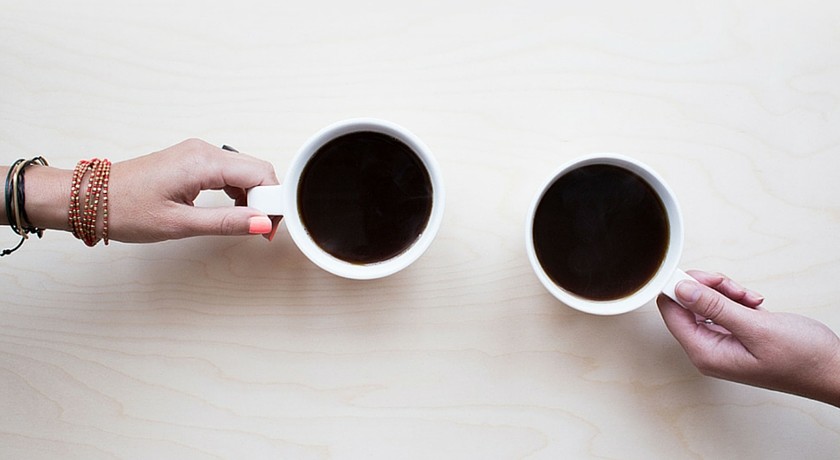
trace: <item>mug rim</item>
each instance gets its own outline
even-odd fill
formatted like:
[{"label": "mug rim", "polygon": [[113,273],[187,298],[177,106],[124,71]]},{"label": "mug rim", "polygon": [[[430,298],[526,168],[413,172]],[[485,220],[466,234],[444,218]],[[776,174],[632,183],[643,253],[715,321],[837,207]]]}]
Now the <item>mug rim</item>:
[{"label": "mug rim", "polygon": [[[526,233],[526,248],[531,266],[544,287],[556,298],[568,306],[577,310],[596,315],[613,315],[625,313],[640,308],[662,292],[673,274],[677,272],[684,242],[684,229],[682,216],[676,196],[664,180],[654,169],[642,162],[626,155],[614,153],[595,153],[570,160],[559,167],[542,184],[531,203],[527,216]],[[578,168],[595,164],[606,164],[620,167],[638,175],[654,189],[665,207],[669,225],[669,236],[666,254],[655,274],[649,281],[632,293],[619,299],[611,300],[596,300],[583,297],[566,290],[555,283],[547,274],[540,263],[534,246],[533,227],[536,210],[548,189],[564,175]]]},{"label": "mug rim", "polygon": [[[302,145],[293,159],[287,171],[283,185],[284,200],[287,209],[284,218],[288,230],[297,247],[314,263],[322,269],[341,277],[360,280],[381,278],[395,273],[407,267],[419,258],[430,246],[440,227],[443,216],[445,197],[443,182],[438,163],[426,145],[416,136],[404,127],[389,121],[373,118],[352,118],[333,123],[323,128]],[[301,220],[297,203],[297,196],[300,179],[303,171],[308,162],[321,147],[333,139],[350,133],[367,131],[374,132],[392,136],[407,145],[423,164],[430,178],[432,189],[432,206],[427,223],[419,237],[405,250],[392,258],[369,264],[357,264],[337,258],[320,247],[310,236]]]}]

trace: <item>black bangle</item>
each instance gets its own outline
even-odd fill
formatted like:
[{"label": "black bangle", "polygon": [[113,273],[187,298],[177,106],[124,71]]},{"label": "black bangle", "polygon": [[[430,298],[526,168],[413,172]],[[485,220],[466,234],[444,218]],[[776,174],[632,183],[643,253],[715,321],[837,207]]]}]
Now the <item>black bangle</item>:
[{"label": "black bangle", "polygon": [[[11,205],[12,205],[12,179],[13,173],[19,164],[25,160],[19,159],[10,166],[5,183],[5,210],[8,224],[16,234],[20,234],[15,224],[16,220],[13,216]],[[4,249],[0,252],[0,256],[5,256],[10,254],[20,248],[26,238],[23,235],[17,245],[12,248]]]},{"label": "black bangle", "polygon": [[41,238],[45,230],[33,226],[29,220],[25,210],[25,170],[30,166],[36,164],[48,167],[48,163],[44,158],[39,156],[27,161],[21,158],[11,165],[7,174],[4,191],[5,210],[8,223],[13,231],[21,236],[21,240],[15,247],[0,251],[0,256],[11,254],[19,248],[32,232]]},{"label": "black bangle", "polygon": [[9,168],[5,183],[5,210],[8,223],[16,234],[20,235],[20,232],[16,224],[16,219],[13,214],[12,208],[13,186],[12,188],[13,175],[19,164],[25,161],[24,159],[17,159]]}]

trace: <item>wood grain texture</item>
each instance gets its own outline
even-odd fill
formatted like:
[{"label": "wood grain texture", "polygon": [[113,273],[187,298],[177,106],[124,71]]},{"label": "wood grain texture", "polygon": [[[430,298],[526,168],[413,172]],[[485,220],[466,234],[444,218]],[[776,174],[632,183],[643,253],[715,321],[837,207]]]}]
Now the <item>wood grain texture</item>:
[{"label": "wood grain texture", "polygon": [[[375,116],[403,124],[424,140],[440,160],[448,191],[447,215],[433,247],[411,268],[381,281],[354,282],[327,275],[306,260],[283,232],[270,244],[259,238],[202,238],[143,246],[117,244],[89,249],[67,234],[52,232],[0,262],[0,458],[697,458],[837,458],[840,454],[840,411],[820,403],[702,377],[686,359],[652,305],[620,317],[600,318],[577,313],[550,298],[531,271],[524,249],[524,216],[538,185],[560,164],[579,155],[608,150],[631,155],[655,167],[677,192],[687,222],[683,266],[722,271],[767,295],[767,308],[806,314],[840,331],[840,184],[840,3],[828,1],[580,2],[289,2],[13,2],[0,3],[0,148],[3,163],[40,153],[66,169],[85,157],[106,156],[116,161],[158,150],[191,136],[228,144],[273,162],[281,174],[299,146],[321,127],[346,117]],[[221,201],[211,194],[202,197],[208,206]]]}]

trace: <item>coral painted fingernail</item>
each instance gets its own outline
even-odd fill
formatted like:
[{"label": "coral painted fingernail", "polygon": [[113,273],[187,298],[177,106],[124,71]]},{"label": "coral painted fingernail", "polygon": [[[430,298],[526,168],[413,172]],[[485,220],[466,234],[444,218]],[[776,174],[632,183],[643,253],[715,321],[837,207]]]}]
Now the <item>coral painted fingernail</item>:
[{"label": "coral painted fingernail", "polygon": [[249,219],[249,234],[266,234],[272,231],[272,223],[270,218],[266,216],[254,216]]}]

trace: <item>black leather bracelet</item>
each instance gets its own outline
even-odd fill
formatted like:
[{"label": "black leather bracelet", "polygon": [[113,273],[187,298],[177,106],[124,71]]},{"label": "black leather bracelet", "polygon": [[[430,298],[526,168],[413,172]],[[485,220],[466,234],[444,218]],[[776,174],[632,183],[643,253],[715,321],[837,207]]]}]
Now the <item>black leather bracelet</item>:
[{"label": "black leather bracelet", "polygon": [[17,168],[19,164],[25,161],[24,159],[17,159],[9,168],[5,183],[5,210],[8,224],[9,224],[15,233],[20,234],[16,224],[16,219],[14,216],[12,209],[13,189],[12,185],[14,172]]},{"label": "black leather bracelet", "polygon": [[44,229],[37,228],[32,225],[25,210],[25,171],[28,167],[36,164],[48,167],[48,162],[42,157],[38,156],[30,160],[19,159],[11,165],[7,174],[4,190],[5,211],[10,228],[17,234],[21,236],[19,243],[12,248],[0,250],[0,256],[9,255],[21,247],[24,241],[28,238],[28,234],[37,234],[40,239],[43,235]]}]

